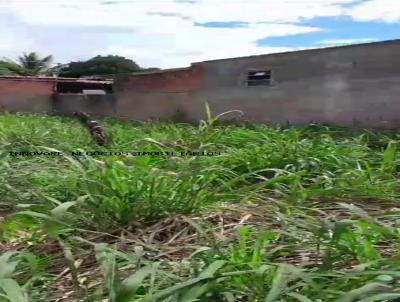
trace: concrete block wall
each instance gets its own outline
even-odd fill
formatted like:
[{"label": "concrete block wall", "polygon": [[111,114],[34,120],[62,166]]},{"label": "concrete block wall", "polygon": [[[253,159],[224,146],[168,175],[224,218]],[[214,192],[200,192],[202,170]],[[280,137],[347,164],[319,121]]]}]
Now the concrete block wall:
[{"label": "concrete block wall", "polygon": [[53,113],[64,114],[68,115],[77,110],[86,112],[91,115],[102,116],[114,116],[116,113],[116,101],[114,95],[93,95],[71,94],[55,94],[53,97],[53,104],[52,111]]},{"label": "concrete block wall", "polygon": [[[311,121],[341,125],[354,125],[378,127],[395,127],[400,126],[400,97],[399,93],[400,81],[400,40],[386,42],[276,54],[212,61],[200,63],[204,71],[206,87],[202,92],[202,98],[207,100],[217,112],[221,112],[233,109],[243,110],[249,120],[260,122],[302,125]],[[247,70],[272,70],[272,86],[247,86],[246,81]]]}]

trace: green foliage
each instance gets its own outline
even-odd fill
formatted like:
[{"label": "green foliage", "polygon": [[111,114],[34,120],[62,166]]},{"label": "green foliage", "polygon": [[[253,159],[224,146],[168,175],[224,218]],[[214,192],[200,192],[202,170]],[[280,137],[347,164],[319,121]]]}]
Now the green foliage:
[{"label": "green foliage", "polygon": [[204,205],[216,202],[215,195],[212,191],[213,172],[205,171],[201,174],[191,173],[178,174],[168,173],[160,169],[154,168],[149,170],[134,164],[129,165],[119,161],[92,162],[92,167],[85,172],[78,187],[89,197],[80,210],[90,212],[94,220],[104,225],[108,221],[113,221],[122,224],[126,224],[133,220],[143,219],[152,220],[162,217],[167,213],[178,213],[187,214]]},{"label": "green foliage", "polygon": [[[0,295],[1,301],[20,302],[26,302],[30,301],[27,296],[27,291],[32,289],[36,280],[34,279],[40,279],[41,272],[35,269],[35,263],[37,260],[35,256],[25,253],[13,252],[9,251],[0,255]],[[19,274],[28,272],[32,277],[25,281],[24,286],[21,286],[18,276]]]},{"label": "green foliage", "polygon": [[17,62],[11,61],[13,60],[8,60],[0,61],[0,75],[11,75],[34,76],[48,73],[50,69],[50,64],[53,58],[52,56],[48,56],[41,58],[38,54],[34,52],[26,53],[19,57]]},{"label": "green foliage", "polygon": [[[198,126],[166,123],[148,123],[138,124],[108,119],[103,120],[114,139],[107,147],[97,147],[77,121],[67,118],[21,115],[1,115],[0,120],[0,191],[1,197],[0,212],[14,212],[3,220],[0,229],[4,244],[11,251],[15,244],[22,246],[23,253],[6,253],[0,257],[0,301],[50,301],[71,293],[66,300],[127,302],[134,301],[174,302],[205,301],[395,301],[400,297],[399,228],[399,172],[396,135],[327,127],[278,128],[256,125],[221,126],[207,106],[207,119]],[[174,151],[176,156],[71,156],[71,150],[113,152],[144,151],[149,152]],[[55,157],[11,157],[8,151],[61,151],[64,155]],[[217,156],[180,156],[187,151],[219,151]],[[49,248],[49,243],[58,247],[56,251]]]},{"label": "green foliage", "polygon": [[21,56],[18,58],[18,62],[20,69],[19,74],[24,75],[36,75],[41,74],[46,72],[53,58],[51,55],[47,56],[43,58],[40,58],[38,54],[34,52],[29,52],[31,53],[25,53]]},{"label": "green foliage", "polygon": [[19,57],[17,62],[11,61],[13,60],[0,61],[0,75],[13,75],[30,76],[34,76],[43,74],[47,74],[49,70],[51,62],[53,58],[51,55],[41,58],[38,54],[34,52],[26,53]]},{"label": "green foliage", "polygon": [[16,75],[18,74],[19,66],[16,64],[10,61],[4,61],[0,60],[0,75]]},{"label": "green foliage", "polygon": [[86,61],[70,62],[67,67],[62,68],[59,75],[66,77],[98,76],[112,76],[122,74],[128,74],[144,70],[133,61],[129,59],[119,56],[107,55],[109,56],[100,56],[100,55],[90,59]]}]

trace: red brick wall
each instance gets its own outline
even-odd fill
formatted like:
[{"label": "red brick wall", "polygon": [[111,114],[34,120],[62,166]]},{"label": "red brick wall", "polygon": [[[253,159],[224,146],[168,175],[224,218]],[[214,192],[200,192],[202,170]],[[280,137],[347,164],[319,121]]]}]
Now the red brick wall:
[{"label": "red brick wall", "polygon": [[23,80],[0,79],[0,98],[5,95],[13,94],[20,95],[51,95],[53,92],[53,81]]},{"label": "red brick wall", "polygon": [[137,92],[183,92],[199,90],[203,87],[203,74],[201,66],[196,66],[196,65],[186,69],[173,70],[164,72],[158,72],[146,74],[141,74],[136,76],[132,76],[129,80],[119,83],[118,88],[119,91],[128,92],[128,91]]},{"label": "red brick wall", "polygon": [[23,80],[0,79],[0,111],[8,111],[12,112],[16,111],[25,112],[46,112],[50,110],[52,105],[53,81]]}]

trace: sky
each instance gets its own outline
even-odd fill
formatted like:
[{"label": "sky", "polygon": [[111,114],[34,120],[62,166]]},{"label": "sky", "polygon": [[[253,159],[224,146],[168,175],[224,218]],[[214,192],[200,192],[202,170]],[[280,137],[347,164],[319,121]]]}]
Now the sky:
[{"label": "sky", "polygon": [[142,0],[0,0],[0,57],[15,59],[24,52],[36,51],[43,56],[50,54],[54,55],[54,63],[66,63],[71,61],[86,60],[97,55],[120,55],[131,59],[143,67],[175,68],[189,66],[191,62],[289,51],[395,39],[400,38],[400,0]]}]

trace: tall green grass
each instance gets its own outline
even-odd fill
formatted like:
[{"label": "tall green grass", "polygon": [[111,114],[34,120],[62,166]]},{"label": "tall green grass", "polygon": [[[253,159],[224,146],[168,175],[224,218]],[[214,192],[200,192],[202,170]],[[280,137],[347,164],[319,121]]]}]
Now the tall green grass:
[{"label": "tall green grass", "polygon": [[[0,297],[5,301],[54,301],[64,295],[64,301],[182,301],[395,301],[400,298],[399,241],[399,181],[398,139],[397,134],[317,126],[298,128],[273,128],[255,124],[221,125],[209,114],[208,119],[197,126],[167,123],[133,123],[107,119],[103,120],[113,137],[106,147],[97,147],[77,121],[67,118],[27,115],[0,115],[0,211],[4,217],[1,227],[1,251],[6,252],[0,259]],[[72,156],[71,151],[174,151],[176,156]],[[35,151],[51,150],[64,152],[60,157],[11,157],[9,151]],[[180,152],[188,151],[221,153],[214,156],[180,156]]]}]

